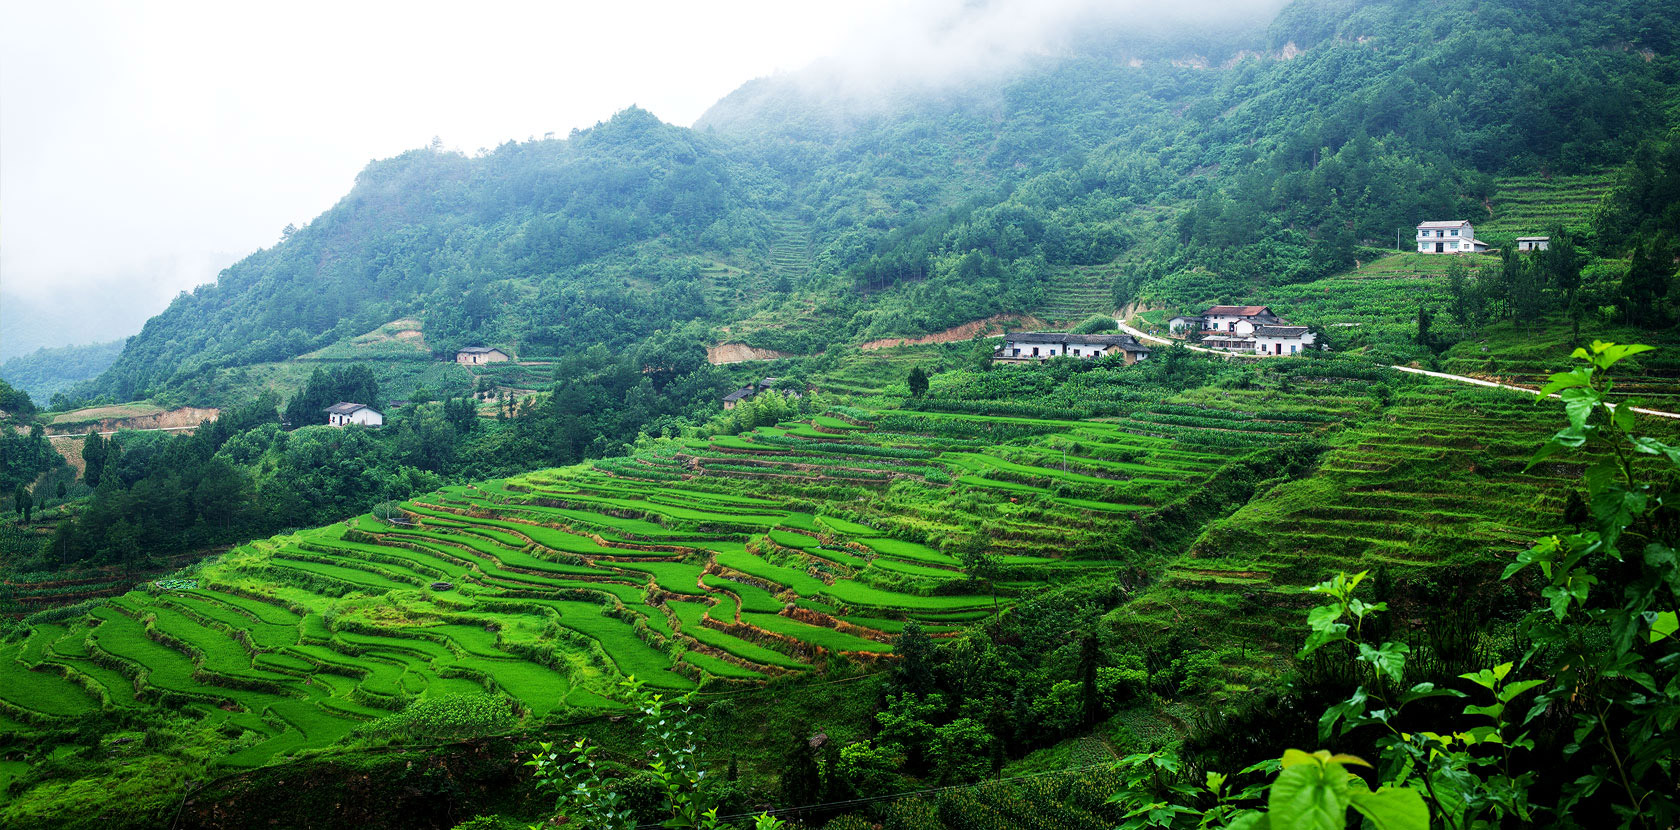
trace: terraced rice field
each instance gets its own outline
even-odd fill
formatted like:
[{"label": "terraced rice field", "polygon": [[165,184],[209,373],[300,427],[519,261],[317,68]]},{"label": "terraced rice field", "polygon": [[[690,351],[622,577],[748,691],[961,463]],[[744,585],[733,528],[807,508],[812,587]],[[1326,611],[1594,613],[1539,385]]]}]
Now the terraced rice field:
[{"label": "terraced rice field", "polygon": [[[1519,329],[1508,323],[1490,327],[1481,338],[1461,343],[1448,352],[1442,363],[1443,371],[1539,389],[1558,368],[1555,356],[1569,353],[1574,334],[1566,322],[1555,320],[1524,325]],[[1640,355],[1617,367],[1620,373],[1613,394],[1636,401],[1651,408],[1666,411],[1680,411],[1680,350],[1673,348],[1674,333],[1611,327],[1583,333],[1583,339],[1600,339],[1618,342],[1661,345],[1657,350]]]},{"label": "terraced rice field", "polygon": [[1515,236],[1546,235],[1553,226],[1560,225],[1567,230],[1581,232],[1588,228],[1592,211],[1616,182],[1613,173],[1570,176],[1527,176],[1498,179],[1496,193],[1489,202],[1489,216],[1471,218],[1479,237],[1492,234]]},{"label": "terraced rice field", "polygon": [[1334,339],[1339,331],[1391,339],[1415,334],[1418,304],[1427,303],[1439,310],[1447,300],[1445,271],[1453,261],[1474,269],[1498,266],[1496,257],[1425,255],[1415,254],[1392,254],[1362,265],[1353,271],[1306,283],[1271,287],[1256,296],[1253,302],[1267,305],[1293,324],[1324,326]]},{"label": "terraced rice field", "polygon": [[844,395],[859,396],[879,395],[892,386],[900,387],[900,394],[907,394],[905,379],[912,368],[919,365],[931,372],[942,364],[955,364],[960,358],[961,353],[971,347],[967,342],[938,346],[897,347],[845,354],[834,369],[822,372],[815,385],[822,391]]},{"label": "terraced rice field", "polygon": [[[1240,407],[1210,400],[1139,407],[1125,417],[1083,421],[845,408],[737,436],[662,441],[643,455],[441,490],[403,504],[408,519],[393,525],[367,517],[246,544],[199,570],[196,589],[131,591],[80,617],[41,626],[0,654],[0,713],[20,723],[51,724],[99,709],[170,706],[195,710],[237,738],[223,764],[250,767],[302,749],[329,745],[414,702],[450,695],[495,695],[525,718],[568,717],[607,706],[619,680],[631,674],[663,690],[715,689],[828,670],[837,660],[868,665],[889,654],[893,638],[913,621],[940,635],[992,614],[1042,583],[1108,574],[1117,564],[1112,539],[1134,519],[1189,492],[1218,472],[1226,458],[1333,427],[1336,418],[1269,417]],[[976,541],[997,558],[997,590],[968,579],[956,550]]]},{"label": "terraced rice field", "polygon": [[1114,284],[1120,273],[1118,265],[1112,263],[1092,266],[1072,266],[1058,270],[1048,279],[1044,301],[1031,313],[1048,321],[1069,324],[1081,322],[1094,315],[1111,315],[1114,311]]},{"label": "terraced rice field", "polygon": [[[1190,551],[1169,567],[1165,579],[1133,609],[1156,624],[1185,615],[1228,620],[1217,633],[1222,639],[1274,642],[1282,620],[1310,602],[1303,589],[1336,572],[1384,568],[1397,577],[1452,565],[1457,573],[1496,572],[1543,535],[1559,531],[1567,492],[1579,484],[1583,464],[1562,460],[1527,466],[1537,447],[1563,423],[1561,406],[1517,393],[1427,381],[1414,383],[1377,417],[1338,433],[1314,476],[1282,484],[1206,530]],[[1643,419],[1641,428],[1662,436],[1676,429],[1663,419]]]}]

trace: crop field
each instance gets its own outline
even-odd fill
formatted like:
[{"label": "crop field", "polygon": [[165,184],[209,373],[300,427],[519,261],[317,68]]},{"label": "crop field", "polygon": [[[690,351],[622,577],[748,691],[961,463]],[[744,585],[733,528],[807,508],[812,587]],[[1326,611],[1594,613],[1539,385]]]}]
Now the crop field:
[{"label": "crop field", "polygon": [[1375,338],[1403,339],[1415,333],[1417,308],[1421,302],[1440,310],[1446,299],[1446,268],[1455,261],[1473,269],[1498,266],[1497,258],[1485,256],[1422,255],[1413,253],[1389,255],[1361,265],[1353,271],[1306,283],[1269,287],[1254,297],[1255,303],[1266,304],[1292,324],[1325,326],[1333,341],[1339,332],[1352,331]]},{"label": "crop field", "polygon": [[[1546,383],[1548,376],[1559,369],[1556,356],[1570,352],[1573,334],[1568,323],[1557,319],[1518,326],[1511,324],[1492,325],[1478,340],[1462,342],[1447,352],[1441,370],[1537,389]],[[1599,339],[1624,343],[1645,343],[1659,346],[1658,350],[1639,355],[1618,367],[1620,374],[1612,393],[1657,410],[1680,411],[1680,355],[1673,333],[1615,327],[1583,331],[1582,339]]]},{"label": "crop field", "polygon": [[1555,225],[1576,232],[1587,230],[1593,210],[1615,183],[1614,174],[1588,174],[1572,176],[1548,176],[1538,175],[1500,178],[1497,182],[1497,189],[1489,204],[1490,217],[1471,217],[1479,238],[1489,235],[1527,236],[1546,235]]},{"label": "crop field", "polygon": [[[1561,530],[1567,492],[1578,484],[1584,464],[1559,459],[1528,466],[1536,448],[1563,424],[1561,405],[1517,393],[1430,380],[1413,382],[1378,416],[1339,432],[1312,477],[1284,483],[1207,529],[1185,555],[1169,565],[1162,580],[1133,606],[1135,623],[1149,630],[1186,615],[1225,621],[1208,635],[1221,643],[1280,646],[1285,654],[1297,645],[1276,639],[1311,601],[1304,588],[1338,571],[1381,570],[1395,578],[1425,578],[1426,574],[1496,573],[1541,536]],[[1647,417],[1640,428],[1660,436],[1676,431],[1672,423]],[[1492,582],[1492,578],[1464,577],[1473,583]],[[1450,591],[1453,580],[1436,577]]]},{"label": "crop field", "polygon": [[[619,679],[632,674],[657,688],[708,693],[782,677],[826,673],[838,662],[867,666],[891,652],[892,640],[914,621],[938,637],[1007,609],[1020,595],[1052,580],[1099,578],[1127,555],[1114,541],[1135,520],[1194,491],[1230,458],[1336,429],[1341,415],[1277,405],[1274,399],[1232,390],[1226,395],[1183,395],[1097,420],[842,407],[739,435],[661,440],[637,455],[437,491],[402,504],[407,518],[391,523],[367,517],[245,544],[200,569],[195,588],[133,591],[72,619],[41,626],[0,654],[0,714],[23,725],[48,725],[100,709],[166,706],[199,711],[229,737],[223,765],[252,766],[378,728],[379,720],[418,701],[450,695],[499,695],[518,716],[564,718],[610,706]],[[975,581],[965,569],[964,549],[989,553],[991,581]],[[870,353],[877,378],[919,356]]]},{"label": "crop field", "polygon": [[1043,302],[1030,313],[1047,321],[1074,325],[1094,315],[1111,315],[1114,311],[1114,286],[1122,268],[1117,262],[1093,266],[1071,266],[1053,272],[1046,283]]},{"label": "crop field", "polygon": [[367,333],[332,344],[319,350],[298,356],[294,360],[311,361],[349,361],[362,360],[429,361],[432,357],[421,334],[421,321],[414,319],[399,319]]}]

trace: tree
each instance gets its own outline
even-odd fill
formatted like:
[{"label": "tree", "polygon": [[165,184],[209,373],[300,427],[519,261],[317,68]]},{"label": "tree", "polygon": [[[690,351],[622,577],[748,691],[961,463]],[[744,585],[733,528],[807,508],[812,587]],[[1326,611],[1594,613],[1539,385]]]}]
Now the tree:
[{"label": "tree", "polygon": [[1001,570],[1000,560],[987,551],[984,538],[977,533],[959,546],[956,553],[965,573],[971,581],[985,581],[990,589],[994,605],[994,626],[1000,615],[996,586]]},{"label": "tree", "polygon": [[1673,256],[1669,245],[1658,239],[1648,239],[1635,248],[1628,270],[1621,283],[1621,291],[1624,303],[1624,315],[1628,322],[1635,325],[1654,327],[1661,324],[1665,319],[1658,302],[1667,296],[1673,273]]},{"label": "tree", "polygon": [[1432,319],[1427,305],[1420,305],[1417,312],[1415,342],[1426,348],[1433,349],[1434,339],[1430,330]]},{"label": "tree", "polygon": [[28,488],[20,483],[14,492],[14,502],[16,510],[21,519],[21,524],[28,524],[31,519],[31,514],[33,507],[33,498]]},{"label": "tree", "polygon": [[1485,299],[1477,287],[1471,284],[1468,278],[1468,270],[1461,260],[1455,257],[1446,270],[1448,301],[1447,309],[1450,316],[1464,329],[1471,329],[1479,324],[1485,312]]},{"label": "tree", "polygon": [[893,652],[900,657],[893,673],[894,684],[906,693],[925,694],[935,690],[933,667],[935,656],[935,645],[919,623],[913,620],[907,623],[903,631],[893,644]]},{"label": "tree", "polygon": [[920,398],[928,391],[929,385],[928,377],[921,366],[911,368],[908,378],[908,384],[911,396],[915,398]]},{"label": "tree", "polygon": [[107,456],[108,444],[97,432],[90,430],[85,437],[82,454],[84,463],[84,480],[91,487],[97,487],[102,479]]}]

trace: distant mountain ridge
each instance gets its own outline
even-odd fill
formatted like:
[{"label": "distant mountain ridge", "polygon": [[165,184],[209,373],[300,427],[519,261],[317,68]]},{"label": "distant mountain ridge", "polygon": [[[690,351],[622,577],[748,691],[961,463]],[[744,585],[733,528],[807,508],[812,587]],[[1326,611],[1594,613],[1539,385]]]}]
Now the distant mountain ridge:
[{"label": "distant mountain ridge", "polygon": [[0,364],[0,379],[27,393],[38,406],[46,407],[55,395],[66,391],[79,384],[97,377],[114,363],[124,348],[126,340],[120,339],[103,343],[41,348],[29,354],[11,358]]}]

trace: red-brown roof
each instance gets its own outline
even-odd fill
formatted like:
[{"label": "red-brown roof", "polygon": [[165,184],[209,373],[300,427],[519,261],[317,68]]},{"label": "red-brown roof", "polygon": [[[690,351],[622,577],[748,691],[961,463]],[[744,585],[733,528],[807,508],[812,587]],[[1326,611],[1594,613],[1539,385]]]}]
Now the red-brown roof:
[{"label": "red-brown roof", "polygon": [[1265,306],[1244,306],[1218,305],[1210,308],[1204,312],[1204,316],[1214,315],[1247,317],[1265,315],[1271,315],[1269,308]]}]

